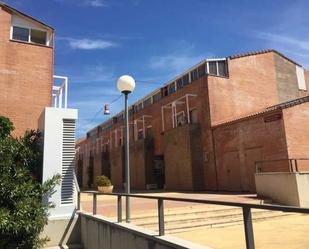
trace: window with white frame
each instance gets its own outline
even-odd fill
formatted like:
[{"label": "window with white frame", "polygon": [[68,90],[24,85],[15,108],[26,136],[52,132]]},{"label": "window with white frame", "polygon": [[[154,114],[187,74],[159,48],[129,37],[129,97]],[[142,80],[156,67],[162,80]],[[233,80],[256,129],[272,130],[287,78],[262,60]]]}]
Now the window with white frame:
[{"label": "window with white frame", "polygon": [[11,39],[13,40],[26,42],[36,44],[45,45],[49,45],[48,42],[48,36],[47,31],[46,31],[30,28],[21,27],[17,26],[13,26],[12,29]]},{"label": "window with white frame", "polygon": [[30,30],[26,28],[18,27],[13,27],[12,35],[12,39],[17,40],[24,41],[28,42],[29,40],[29,36]]},{"label": "window with white frame", "polygon": [[150,97],[144,101],[143,104],[144,108],[150,106],[152,103],[152,98]]}]

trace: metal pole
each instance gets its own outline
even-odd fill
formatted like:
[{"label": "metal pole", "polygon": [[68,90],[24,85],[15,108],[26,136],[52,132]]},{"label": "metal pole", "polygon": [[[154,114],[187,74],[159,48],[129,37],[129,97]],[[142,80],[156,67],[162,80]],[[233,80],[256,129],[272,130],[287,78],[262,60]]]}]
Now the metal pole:
[{"label": "metal pole", "polygon": [[[129,157],[129,133],[128,114],[128,92],[126,92],[124,93],[125,97],[125,167],[126,187],[126,194],[129,195],[130,195],[130,176]],[[130,223],[130,197],[128,196],[126,196],[126,222],[129,223]]]},{"label": "metal pole", "polygon": [[117,197],[117,201],[118,213],[117,211],[118,215],[118,222],[121,223],[122,221],[122,197],[123,196],[119,195]]},{"label": "metal pole", "polygon": [[68,92],[68,77],[65,77],[65,103],[64,108],[67,108],[67,104]]},{"label": "metal pole", "polygon": [[80,191],[78,191],[77,198],[77,210],[80,210]]},{"label": "metal pole", "polygon": [[165,234],[164,221],[164,208],[163,199],[158,199],[158,213],[159,229],[159,236],[163,236]]},{"label": "metal pole", "polygon": [[255,247],[254,238],[252,222],[251,209],[247,207],[243,207],[243,212],[244,226],[245,232],[246,244],[246,248],[249,249],[254,249]]},{"label": "metal pole", "polygon": [[97,213],[97,194],[94,193],[93,196],[93,215],[96,215]]}]

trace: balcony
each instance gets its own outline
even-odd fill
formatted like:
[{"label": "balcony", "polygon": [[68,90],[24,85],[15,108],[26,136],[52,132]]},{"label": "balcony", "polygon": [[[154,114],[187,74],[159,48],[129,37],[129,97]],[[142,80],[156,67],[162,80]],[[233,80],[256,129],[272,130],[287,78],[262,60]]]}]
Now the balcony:
[{"label": "balcony", "polygon": [[55,75],[53,77],[54,81],[52,91],[53,103],[53,107],[58,108],[62,108],[66,109],[67,108],[68,90],[68,77]]}]

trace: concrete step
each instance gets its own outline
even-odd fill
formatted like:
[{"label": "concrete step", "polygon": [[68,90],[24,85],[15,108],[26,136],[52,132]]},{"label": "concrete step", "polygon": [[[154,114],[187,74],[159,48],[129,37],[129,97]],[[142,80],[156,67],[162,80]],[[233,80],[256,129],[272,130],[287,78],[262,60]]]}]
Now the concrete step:
[{"label": "concrete step", "polygon": [[[165,222],[165,229],[166,233],[177,233],[192,230],[198,229],[202,227],[204,228],[219,227],[224,227],[243,223],[242,213],[234,214],[219,216],[208,217],[202,219],[188,220],[184,221],[182,220],[169,222]],[[252,212],[252,216],[253,222],[276,218],[284,216],[290,213],[275,212],[271,211],[267,211],[265,212]],[[145,225],[143,227],[156,231],[158,231],[158,223]]]},{"label": "concrete step", "polygon": [[[223,227],[243,223],[243,216],[242,209],[238,207],[234,207],[213,205],[194,205],[180,208],[165,208],[165,229],[168,234],[198,229],[202,227]],[[158,230],[158,215],[155,209],[151,212],[132,215],[132,224],[144,227],[156,231]],[[252,209],[252,215],[253,221],[258,221],[275,218],[287,215],[287,213],[271,211],[270,210]],[[270,203],[270,200],[253,200],[248,203]]]},{"label": "concrete step", "polygon": [[[221,219],[225,218],[242,216],[242,210],[238,208],[229,208],[231,209],[207,211],[202,211],[190,213],[184,213],[168,215],[165,215],[165,223],[167,224],[171,223],[176,224],[190,223],[195,221],[206,220],[214,220]],[[144,226],[151,225],[155,223],[157,223],[158,219],[156,215],[155,217],[149,217],[142,219],[132,219],[132,223],[136,225]],[[252,212],[253,213],[267,213],[271,211],[266,210],[257,210]]]},{"label": "concrete step", "polygon": [[[168,216],[175,216],[187,214],[197,214],[207,212],[224,212],[225,210],[229,210],[240,209],[241,211],[241,208],[228,206],[212,205],[208,204],[200,204],[202,205],[197,205],[181,207],[177,208],[173,207],[174,208],[164,208],[165,217]],[[150,218],[156,219],[157,217],[157,210],[149,210],[149,211],[136,214],[132,213],[132,220],[139,221],[137,220],[152,219]],[[255,200],[248,201],[245,203],[260,204],[270,204],[272,200],[264,199],[257,199]]]}]

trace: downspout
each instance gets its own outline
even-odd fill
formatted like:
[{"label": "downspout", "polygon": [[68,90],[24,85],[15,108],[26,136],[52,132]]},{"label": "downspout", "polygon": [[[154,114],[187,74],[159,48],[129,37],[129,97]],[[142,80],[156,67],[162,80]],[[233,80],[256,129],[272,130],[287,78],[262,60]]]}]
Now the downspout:
[{"label": "downspout", "polygon": [[219,191],[218,183],[218,179],[217,164],[216,149],[214,135],[214,128],[211,128],[212,142],[213,149],[214,161],[215,170],[216,186],[216,191]]}]

